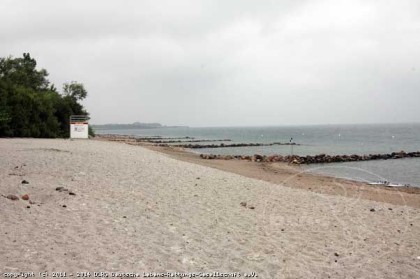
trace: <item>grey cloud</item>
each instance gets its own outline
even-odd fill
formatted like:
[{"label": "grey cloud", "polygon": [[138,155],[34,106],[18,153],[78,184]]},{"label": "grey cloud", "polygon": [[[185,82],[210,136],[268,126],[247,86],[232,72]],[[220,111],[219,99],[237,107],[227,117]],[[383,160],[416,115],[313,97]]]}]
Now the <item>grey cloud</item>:
[{"label": "grey cloud", "polygon": [[335,1],[331,0],[313,1],[169,1],[0,1],[0,54],[19,56],[24,52],[30,52],[51,74],[50,79],[59,87],[64,82],[71,80],[83,82],[90,92],[86,105],[96,123],[146,121],[200,126],[305,124],[324,123],[402,122],[420,121],[416,112],[420,97],[420,42],[418,34],[420,30],[420,3],[416,1]]}]

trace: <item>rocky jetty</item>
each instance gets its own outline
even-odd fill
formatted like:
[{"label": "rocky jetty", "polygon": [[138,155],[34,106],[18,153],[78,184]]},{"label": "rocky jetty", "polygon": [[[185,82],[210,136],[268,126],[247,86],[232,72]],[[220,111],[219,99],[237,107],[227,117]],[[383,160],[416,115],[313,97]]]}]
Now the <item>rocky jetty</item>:
[{"label": "rocky jetty", "polygon": [[180,147],[192,149],[214,148],[218,148],[239,147],[248,147],[263,146],[284,145],[298,145],[300,144],[292,143],[283,143],[277,142],[275,143],[244,143],[224,144],[225,143],[217,144],[194,144],[174,145],[162,144],[158,144],[155,146],[168,147]]},{"label": "rocky jetty", "polygon": [[200,139],[194,140],[162,140],[158,139],[160,140],[147,140],[147,142],[154,143],[164,144],[169,143],[186,143],[191,142],[189,143],[200,142],[221,142],[221,141],[225,142],[229,142],[232,140],[230,139],[217,139],[213,140],[209,139],[199,140]]},{"label": "rocky jetty", "polygon": [[[196,138],[187,136],[185,137],[161,137],[157,138],[143,137],[137,137],[135,138],[137,142],[149,142],[153,143],[166,142],[182,142],[186,140],[193,140]],[[198,140],[196,141],[200,141],[202,140]]]},{"label": "rocky jetty", "polygon": [[164,141],[179,140],[183,139],[184,140],[191,140],[195,138],[193,137],[188,137],[190,136],[182,137],[172,137],[152,136],[142,136],[144,137],[126,135],[112,134],[102,134],[94,136],[96,137],[96,138],[109,140],[110,141],[124,141],[143,142]]},{"label": "rocky jetty", "polygon": [[199,156],[203,159],[211,159],[230,160],[234,159],[239,160],[245,160],[259,162],[284,162],[296,164],[315,164],[326,163],[349,162],[359,161],[380,160],[396,159],[407,158],[416,158],[420,157],[420,151],[408,152],[401,151],[387,154],[380,154],[358,155],[355,154],[351,155],[333,155],[321,154],[313,156],[307,155],[309,156],[288,155],[284,156],[280,155],[271,155],[269,156],[256,154],[252,156],[234,155],[224,155],[202,154]]}]

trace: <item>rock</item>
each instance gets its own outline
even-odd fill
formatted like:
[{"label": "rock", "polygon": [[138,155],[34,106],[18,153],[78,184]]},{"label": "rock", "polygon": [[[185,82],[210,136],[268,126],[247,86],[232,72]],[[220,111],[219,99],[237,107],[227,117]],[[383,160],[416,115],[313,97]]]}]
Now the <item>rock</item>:
[{"label": "rock", "polygon": [[250,206],[247,208],[251,209],[255,209],[255,207],[254,206]]},{"label": "rock", "polygon": [[24,200],[29,200],[29,196],[30,195],[26,194],[22,196],[21,199]]},{"label": "rock", "polygon": [[337,258],[339,255],[339,254],[335,252],[334,254]]},{"label": "rock", "polygon": [[30,209],[28,208],[30,208],[29,204],[26,208]]},{"label": "rock", "polygon": [[29,204],[33,204],[32,205],[37,203],[31,200],[29,200]]},{"label": "rock", "polygon": [[24,180],[20,183],[23,184],[29,184],[29,182],[25,180]]},{"label": "rock", "polygon": [[70,191],[69,194],[70,195],[71,195],[75,196],[76,194],[75,193]]},{"label": "rock", "polygon": [[247,203],[245,202],[241,202],[240,205],[244,207],[248,206],[247,205]]},{"label": "rock", "polygon": [[60,191],[64,189],[64,187],[58,187],[54,190],[59,191]]},{"label": "rock", "polygon": [[255,154],[254,156],[254,160],[258,162],[262,161],[263,160],[263,156],[258,154]]},{"label": "rock", "polygon": [[68,207],[66,205],[62,205],[63,209],[64,208]]},{"label": "rock", "polygon": [[20,200],[19,199],[16,195],[10,195],[6,196],[6,198],[14,201],[16,200]]},{"label": "rock", "polygon": [[373,208],[370,209],[371,212],[375,212],[376,210]]},{"label": "rock", "polygon": [[293,159],[291,162],[291,164],[301,165],[300,164],[300,163],[297,159]]}]

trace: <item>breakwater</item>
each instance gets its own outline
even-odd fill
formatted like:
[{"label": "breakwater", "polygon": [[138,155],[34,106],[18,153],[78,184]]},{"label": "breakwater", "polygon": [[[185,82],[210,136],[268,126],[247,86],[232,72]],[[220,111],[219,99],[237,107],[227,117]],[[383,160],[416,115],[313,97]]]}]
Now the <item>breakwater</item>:
[{"label": "breakwater", "polygon": [[247,147],[264,146],[285,145],[298,145],[300,144],[292,143],[283,143],[277,142],[275,143],[251,143],[223,144],[225,143],[217,144],[192,144],[174,145],[162,144],[158,144],[155,146],[168,147],[180,147],[192,149],[214,148],[219,148],[240,147]]},{"label": "breakwater", "polygon": [[[207,142],[219,142],[223,141],[224,142],[228,142],[232,140],[228,139],[217,139],[213,140],[207,139],[202,140],[198,139],[194,140],[170,140],[164,139],[166,140],[137,140],[140,141],[154,143],[162,144],[173,143],[182,143]],[[178,145],[181,146],[185,146],[183,145]],[[172,144],[171,146],[173,146]]]},{"label": "breakwater", "polygon": [[351,155],[333,155],[321,154],[313,156],[309,156],[288,155],[284,156],[280,155],[272,155],[268,156],[256,154],[252,156],[232,155],[223,155],[203,154],[199,154],[202,159],[237,160],[244,160],[258,162],[284,162],[296,164],[322,164],[327,163],[350,162],[359,161],[382,160],[394,159],[411,158],[420,158],[420,151],[408,152],[401,151],[399,152],[394,152],[386,154],[380,154],[358,155],[355,154]]}]

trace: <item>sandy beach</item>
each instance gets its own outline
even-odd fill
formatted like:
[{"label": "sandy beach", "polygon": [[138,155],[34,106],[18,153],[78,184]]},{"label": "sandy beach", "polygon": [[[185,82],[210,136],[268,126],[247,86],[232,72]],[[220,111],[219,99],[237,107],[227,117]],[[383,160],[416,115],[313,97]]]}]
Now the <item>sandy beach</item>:
[{"label": "sandy beach", "polygon": [[[114,142],[92,140],[0,139],[0,248],[0,264],[2,275],[6,272],[66,272],[75,275],[79,272],[138,272],[142,277],[144,272],[223,272],[256,273],[259,278],[416,278],[420,272],[420,205],[417,191],[400,191],[368,187],[343,180],[303,174],[295,169],[272,165],[261,165],[261,171],[255,171],[255,167],[239,168],[231,162],[194,161],[195,157],[171,151],[164,153],[142,147]],[[20,200],[12,200],[10,195],[16,196]]]}]

